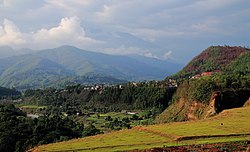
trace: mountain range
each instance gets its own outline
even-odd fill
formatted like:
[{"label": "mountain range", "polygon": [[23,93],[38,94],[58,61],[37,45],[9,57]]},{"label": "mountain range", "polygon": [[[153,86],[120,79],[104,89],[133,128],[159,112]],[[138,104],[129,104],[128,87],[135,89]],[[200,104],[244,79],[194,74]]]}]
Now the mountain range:
[{"label": "mountain range", "polygon": [[128,56],[110,55],[91,51],[87,51],[71,46],[62,46],[57,48],[36,51],[28,49],[15,50],[9,47],[0,47],[0,85],[6,87],[13,87],[20,89],[37,88],[55,86],[63,86],[72,83],[83,83],[87,84],[92,83],[121,83],[127,81],[135,81],[152,80],[163,79],[164,77],[173,73],[180,69],[181,65],[172,62],[141,56]]}]

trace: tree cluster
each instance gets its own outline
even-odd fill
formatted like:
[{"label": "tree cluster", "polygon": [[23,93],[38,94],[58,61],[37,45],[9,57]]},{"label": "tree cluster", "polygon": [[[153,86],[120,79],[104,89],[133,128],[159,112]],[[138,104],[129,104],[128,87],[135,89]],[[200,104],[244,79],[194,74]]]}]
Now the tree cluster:
[{"label": "tree cluster", "polygon": [[184,98],[189,100],[190,101],[194,101],[192,100],[199,101],[204,103],[208,103],[212,94],[213,91],[223,91],[232,90],[236,91],[241,90],[250,90],[250,76],[248,75],[234,74],[219,74],[211,76],[203,77],[196,79],[190,79],[185,81],[181,84],[177,90],[175,95],[173,96],[173,100],[177,100],[180,98]]},{"label": "tree cluster", "polygon": [[44,116],[32,119],[25,116],[27,115],[13,105],[0,105],[0,151],[9,152],[17,151],[18,152],[26,151],[26,150],[38,145],[67,140],[80,137],[92,135],[100,133],[100,131],[93,126],[84,128],[83,124],[76,123],[67,117],[63,118],[59,116],[55,116],[51,117]]},{"label": "tree cluster", "polygon": [[95,112],[99,112],[120,111],[124,109],[128,110],[131,109],[138,109],[157,108],[163,110],[168,106],[168,102],[171,100],[172,96],[176,89],[177,88],[166,88],[154,86],[140,85],[142,86],[134,86],[130,84],[126,84],[121,88],[118,86],[107,87],[107,88],[100,90],[94,90],[86,89],[85,86],[78,85],[74,86],[69,86],[62,90],[55,89],[49,88],[42,90],[28,90],[24,93],[23,104],[42,106],[50,106],[52,107],[47,109],[58,113],[65,112],[69,115],[74,115],[83,113],[84,110]]}]

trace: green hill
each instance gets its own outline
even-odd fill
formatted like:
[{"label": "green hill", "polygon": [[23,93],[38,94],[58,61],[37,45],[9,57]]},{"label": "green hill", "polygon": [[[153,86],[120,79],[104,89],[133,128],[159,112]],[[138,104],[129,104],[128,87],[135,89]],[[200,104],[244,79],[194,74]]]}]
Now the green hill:
[{"label": "green hill", "polygon": [[25,57],[24,60],[20,60],[3,71],[1,75],[0,80],[2,86],[15,87],[19,89],[23,89],[27,88],[32,87],[36,88],[44,86],[49,86],[52,84],[56,84],[58,80],[73,75],[72,71],[66,69],[60,65],[49,60],[37,57],[31,56],[27,57]]},{"label": "green hill", "polygon": [[172,76],[171,77],[171,78],[180,79],[186,79],[198,74],[200,74],[203,72],[224,72],[231,73],[235,72],[242,73],[250,73],[250,49],[236,46],[233,47],[229,46],[212,46],[206,49],[197,56],[190,61],[183,69]]},{"label": "green hill", "polygon": [[201,119],[218,113],[225,109],[235,108],[243,106],[250,96],[250,50],[242,47],[214,46],[205,50],[190,62],[178,73],[165,79],[176,79],[179,83],[177,90],[172,99],[172,103],[155,121],[161,123],[164,122],[180,121]]},{"label": "green hill", "polygon": [[10,89],[2,87],[0,87],[0,99],[8,98],[9,97],[13,97],[21,95],[21,93],[14,89]]},{"label": "green hill", "polygon": [[36,152],[43,151],[51,152],[56,151],[115,151],[139,150],[155,148],[156,147],[181,146],[185,145],[200,144],[215,143],[222,142],[243,141],[250,140],[250,121],[248,121],[250,112],[250,107],[244,107],[246,108],[241,108],[223,111],[222,113],[214,117],[202,120],[196,121],[182,122],[145,126],[140,126],[127,130],[117,131],[102,135],[100,135],[84,138],[71,140],[69,141],[46,145],[40,146],[31,150]]}]

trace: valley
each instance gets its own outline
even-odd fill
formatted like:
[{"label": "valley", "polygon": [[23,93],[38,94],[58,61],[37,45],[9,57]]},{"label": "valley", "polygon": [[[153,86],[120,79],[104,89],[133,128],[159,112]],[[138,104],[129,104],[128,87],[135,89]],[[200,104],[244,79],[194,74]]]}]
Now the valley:
[{"label": "valley", "polygon": [[[211,46],[192,60],[180,71],[161,80],[133,81],[116,81],[100,74],[81,75],[91,81],[76,81],[82,83],[67,85],[63,82],[60,87],[52,87],[43,83],[47,87],[32,89],[10,89],[2,87],[0,97],[0,115],[3,141],[2,149],[38,151],[146,151],[174,149],[197,148],[203,149],[207,147],[214,148],[228,148],[238,142],[242,144],[234,146],[247,149],[250,138],[249,117],[250,82],[249,59],[250,49],[241,47],[217,46]],[[46,54],[42,51],[40,55],[31,60],[23,60],[27,62],[35,60],[38,66],[31,66],[35,75],[38,67],[43,71],[47,64],[52,64],[50,71],[58,67],[62,69],[71,64],[65,62],[58,65],[43,59]],[[55,51],[49,52],[54,54],[47,59],[54,57],[53,62],[61,62],[61,56],[55,55]],[[103,78],[98,81],[93,77],[98,76]],[[101,80],[108,80],[109,82],[103,84]],[[59,76],[64,75],[57,70]]]},{"label": "valley", "polygon": [[38,0],[0,0],[0,152],[211,152],[250,152],[250,22],[249,18],[250,10],[250,0],[155,0]]}]

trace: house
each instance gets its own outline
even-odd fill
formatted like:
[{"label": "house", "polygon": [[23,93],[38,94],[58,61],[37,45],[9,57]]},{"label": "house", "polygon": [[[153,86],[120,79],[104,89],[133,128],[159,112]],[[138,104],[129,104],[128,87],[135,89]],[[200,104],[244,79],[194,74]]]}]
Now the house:
[{"label": "house", "polygon": [[221,73],[221,70],[215,70],[211,72],[203,72],[200,74],[195,75],[190,78],[195,79],[202,77],[203,76],[210,76],[216,73]]},{"label": "house", "polygon": [[196,74],[198,75],[195,75],[190,78],[195,79],[196,79],[201,77],[201,74]]},{"label": "house", "polygon": [[201,76],[209,76],[213,75],[213,72],[203,72],[202,71]]},{"label": "house", "polygon": [[132,115],[139,114],[136,112],[127,112],[127,114]]}]

